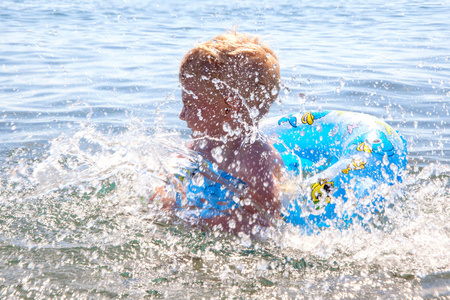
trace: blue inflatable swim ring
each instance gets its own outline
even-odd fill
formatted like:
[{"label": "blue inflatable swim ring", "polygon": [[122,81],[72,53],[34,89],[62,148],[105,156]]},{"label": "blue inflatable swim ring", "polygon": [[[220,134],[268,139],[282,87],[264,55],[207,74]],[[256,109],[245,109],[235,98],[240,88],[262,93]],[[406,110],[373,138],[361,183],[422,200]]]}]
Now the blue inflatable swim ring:
[{"label": "blue inflatable swim ring", "polygon": [[287,222],[307,228],[318,227],[327,227],[333,224],[343,227],[356,219],[361,219],[369,213],[380,211],[386,203],[382,188],[400,183],[407,164],[407,152],[406,141],[390,126],[382,120],[366,114],[341,111],[323,111],[294,114],[266,122],[261,129],[268,135],[274,146],[280,153],[288,171],[297,176],[301,174],[304,179],[302,192],[296,200],[285,201],[283,205],[285,209],[284,217]]},{"label": "blue inflatable swim ring", "polygon": [[[405,140],[395,130],[382,120],[366,114],[341,111],[325,111],[317,112],[311,111],[268,120],[261,123],[261,129],[281,155],[287,171],[293,178],[300,178],[298,186],[284,187],[283,214],[285,221],[308,230],[336,225],[341,227],[350,224],[353,220],[364,218],[368,213],[381,210],[385,204],[385,197],[380,191],[384,187],[388,187],[400,182],[407,163],[406,155],[407,151]],[[211,163],[203,160],[196,168],[185,168],[177,176],[183,184],[186,198],[177,192],[176,202],[178,209],[185,216],[197,218],[209,218],[227,213],[227,209],[240,207],[239,191],[245,188],[245,183],[214,167]]]}]

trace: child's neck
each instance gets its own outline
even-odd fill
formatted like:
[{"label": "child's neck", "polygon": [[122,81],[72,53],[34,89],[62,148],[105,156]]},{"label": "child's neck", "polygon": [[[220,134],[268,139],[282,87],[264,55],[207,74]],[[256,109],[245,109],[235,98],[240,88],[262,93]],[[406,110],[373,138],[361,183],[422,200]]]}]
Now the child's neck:
[{"label": "child's neck", "polygon": [[261,136],[257,127],[247,126],[246,128],[242,128],[239,130],[224,131],[221,135],[210,136],[206,134],[199,137],[195,137],[192,145],[194,150],[203,154],[207,160],[217,164],[220,169],[225,170],[227,165],[232,164],[239,156],[241,149],[244,144],[252,144],[261,137]]}]

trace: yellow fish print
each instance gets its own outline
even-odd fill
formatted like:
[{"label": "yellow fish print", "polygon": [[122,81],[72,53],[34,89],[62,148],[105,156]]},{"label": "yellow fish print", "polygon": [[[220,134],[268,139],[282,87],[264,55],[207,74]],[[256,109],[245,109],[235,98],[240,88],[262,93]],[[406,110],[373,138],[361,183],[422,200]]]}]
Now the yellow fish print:
[{"label": "yellow fish print", "polygon": [[303,124],[305,124],[312,125],[314,121],[314,117],[312,113],[311,112],[307,112],[309,113],[305,113],[302,117],[301,120]]},{"label": "yellow fish print", "polygon": [[365,142],[362,142],[362,143],[358,145],[356,149],[357,149],[357,151],[365,152],[369,154],[373,153],[372,152],[372,147]]},{"label": "yellow fish print", "polygon": [[344,174],[348,174],[350,171],[355,170],[360,170],[365,169],[366,162],[364,162],[358,159],[354,159],[351,164],[347,165],[347,168],[342,170],[341,170]]},{"label": "yellow fish print", "polygon": [[[330,203],[331,198],[330,194],[333,187],[334,187],[334,183],[330,181],[327,181],[327,179],[321,179],[317,182],[311,185],[312,190],[311,193],[311,197],[314,203],[314,204],[318,204],[320,201],[325,199],[327,204]],[[320,207],[315,208],[320,210]]]}]

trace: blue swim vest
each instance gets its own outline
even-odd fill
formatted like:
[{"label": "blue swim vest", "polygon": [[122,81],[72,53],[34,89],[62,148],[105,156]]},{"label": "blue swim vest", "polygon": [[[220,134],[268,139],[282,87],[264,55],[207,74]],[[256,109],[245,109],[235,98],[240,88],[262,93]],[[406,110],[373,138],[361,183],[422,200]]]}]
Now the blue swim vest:
[{"label": "blue swim vest", "polygon": [[[307,229],[319,228],[333,226],[344,227],[357,219],[361,220],[370,213],[381,211],[386,203],[386,191],[389,187],[401,182],[403,173],[407,164],[407,155],[406,141],[391,127],[382,120],[366,114],[341,111],[323,111],[293,114],[285,117],[262,121],[261,129],[281,155],[287,172],[293,179],[297,178],[298,184],[284,187],[283,208],[282,212],[285,221]],[[239,207],[241,199],[237,196],[245,187],[245,183],[214,167],[211,163],[203,160],[198,166],[181,170],[177,176],[183,185],[186,197],[182,197],[181,193],[177,193],[176,201],[178,210],[191,217],[207,218],[227,214],[227,210]]]},{"label": "blue swim vest", "polygon": [[176,194],[176,207],[182,214],[183,218],[210,218],[222,215],[228,215],[228,210],[238,208],[240,200],[238,196],[245,189],[246,185],[243,181],[237,179],[225,172],[216,168],[208,161],[199,156],[197,163],[190,167],[184,167],[175,175],[182,185],[184,194],[179,191]]}]

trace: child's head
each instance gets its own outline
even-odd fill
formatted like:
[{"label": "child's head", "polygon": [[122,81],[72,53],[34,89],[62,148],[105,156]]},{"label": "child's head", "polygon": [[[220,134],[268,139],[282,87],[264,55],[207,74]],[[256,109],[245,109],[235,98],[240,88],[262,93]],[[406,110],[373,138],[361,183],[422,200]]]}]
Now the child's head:
[{"label": "child's head", "polygon": [[[183,58],[180,68],[180,80],[183,87],[189,93],[198,93],[203,97],[193,97],[199,101],[205,101],[206,97],[209,102],[219,100],[224,101],[237,102],[245,108],[242,112],[247,114],[251,119],[258,121],[268,113],[280,90],[280,67],[276,56],[270,48],[260,43],[258,37],[253,37],[249,35],[235,32],[230,32],[218,36],[208,41],[198,45]],[[219,107],[221,103],[210,103]],[[199,105],[208,105],[205,103],[195,103]]]}]

